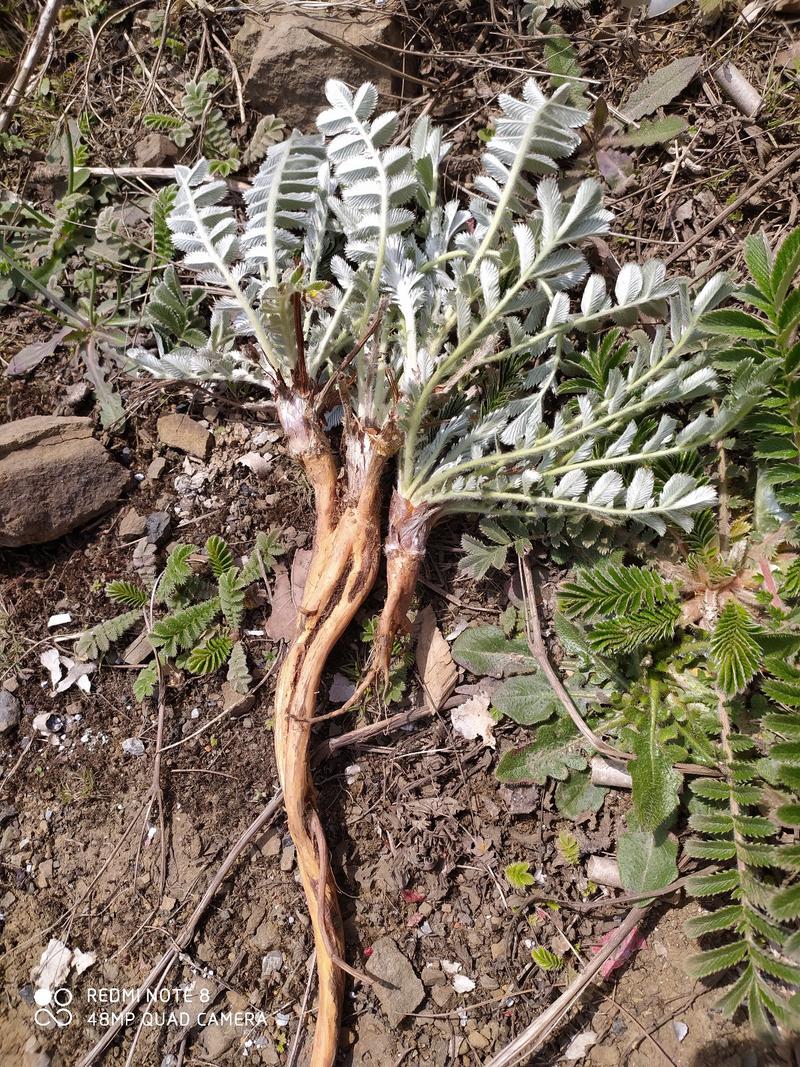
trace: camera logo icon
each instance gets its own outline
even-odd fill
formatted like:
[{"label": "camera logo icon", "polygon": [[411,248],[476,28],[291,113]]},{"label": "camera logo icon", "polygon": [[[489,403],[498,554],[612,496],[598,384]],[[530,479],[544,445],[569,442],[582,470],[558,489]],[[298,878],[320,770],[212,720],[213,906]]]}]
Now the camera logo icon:
[{"label": "camera logo icon", "polygon": [[36,991],[34,999],[38,1006],[34,1016],[34,1020],[37,1026],[48,1029],[53,1027],[64,1028],[70,1025],[73,1018],[73,1014],[69,1007],[73,999],[73,995],[70,989],[61,987],[55,990],[41,989]]}]

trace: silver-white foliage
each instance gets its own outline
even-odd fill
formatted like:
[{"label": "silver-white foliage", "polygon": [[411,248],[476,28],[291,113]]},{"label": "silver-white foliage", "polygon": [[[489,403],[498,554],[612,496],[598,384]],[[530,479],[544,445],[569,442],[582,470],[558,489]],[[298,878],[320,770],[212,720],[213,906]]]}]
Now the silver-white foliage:
[{"label": "silver-white foliage", "polygon": [[[161,333],[156,352],[133,350],[130,356],[154,375],[256,381],[268,389],[297,386],[300,359],[318,388],[347,360],[351,407],[363,425],[379,428],[393,420],[405,432],[397,486],[406,499],[440,510],[476,510],[537,516],[559,511],[611,520],[633,516],[660,531],[668,520],[687,527],[692,512],[713,500],[713,492],[682,474],[656,485],[654,462],[709,440],[751,403],[759,376],[743,369],[741,390],[713,416],[708,399],[716,385],[702,328],[702,314],[729,296],[728,282],[719,274],[694,296],[656,261],[624,264],[612,285],[590,270],[579,244],[610,227],[599,184],[587,179],[566,197],[552,175],[577,146],[586,113],[570,105],[566,84],[547,97],[531,79],[519,99],[505,95],[469,206],[441,200],[440,166],[450,146],[424,116],[399,145],[397,113],[378,113],[376,88],[368,83],[353,92],[340,81],[327,82],[328,107],[318,118],[319,135],[293,135],[271,149],[245,198],[246,222],[240,228],[225,183],[212,178],[204,161],[191,168],[176,167],[178,194],[169,222],[184,265],[212,299],[213,327],[207,343],[168,349]],[[692,411],[686,423],[663,409],[676,404]],[[636,329],[643,314],[661,325]]]}]

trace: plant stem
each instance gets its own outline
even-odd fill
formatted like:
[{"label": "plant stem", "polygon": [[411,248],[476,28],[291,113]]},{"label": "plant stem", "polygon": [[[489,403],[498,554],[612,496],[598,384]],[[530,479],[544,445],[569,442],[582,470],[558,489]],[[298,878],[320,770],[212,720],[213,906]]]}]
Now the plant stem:
[{"label": "plant stem", "polygon": [[296,849],[298,866],[310,912],[315,941],[319,982],[318,1017],[309,1067],[332,1067],[336,1053],[339,1017],[344,985],[343,967],[344,942],[336,888],[314,796],[309,757],[310,738],[322,673],[332,650],[372,588],[379,567],[381,478],[389,453],[367,435],[348,442],[347,484],[341,500],[338,493],[338,469],[317,417],[312,413],[311,398],[288,394],[278,396],[278,412],[288,436],[291,451],[303,465],[316,493],[317,519],[313,553],[300,612],[301,625],[277,677],[274,707],[276,761],[286,809],[289,830]]}]

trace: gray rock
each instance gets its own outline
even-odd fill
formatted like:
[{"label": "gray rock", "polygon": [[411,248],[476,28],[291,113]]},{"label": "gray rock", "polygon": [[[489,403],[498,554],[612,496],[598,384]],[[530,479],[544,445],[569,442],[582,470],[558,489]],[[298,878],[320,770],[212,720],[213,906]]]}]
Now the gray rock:
[{"label": "gray rock", "polygon": [[391,1026],[396,1027],[404,1017],[416,1009],[425,997],[425,989],[410,963],[391,938],[385,937],[373,943],[373,954],[369,957],[366,967],[367,972],[379,980],[379,984],[374,988],[382,1008]]},{"label": "gray rock", "polygon": [[138,514],[134,508],[130,508],[122,515],[118,529],[118,534],[123,541],[132,541],[137,540],[144,535],[146,527],[146,522],[144,517]]},{"label": "gray rock", "polygon": [[440,968],[428,965],[422,970],[421,979],[424,985],[428,987],[432,987],[444,984],[447,980],[446,976]]},{"label": "gray rock", "polygon": [[157,424],[157,430],[159,438],[163,444],[202,459],[206,459],[214,445],[213,435],[204,427],[186,415],[174,413],[159,417]]},{"label": "gray rock", "polygon": [[166,466],[166,461],[163,457],[157,456],[152,460],[147,469],[146,474],[146,481],[155,481],[159,479]]},{"label": "gray rock", "polygon": [[35,883],[38,889],[46,889],[52,882],[54,867],[52,860],[43,860],[38,866],[35,878]]},{"label": "gray rock", "polygon": [[280,870],[284,873],[290,873],[293,867],[295,860],[295,846],[290,844],[284,847],[281,854],[280,863]]},{"label": "gray rock", "polygon": [[178,147],[166,136],[159,133],[150,133],[139,141],[134,155],[135,165],[142,167],[153,167],[162,166],[170,163],[176,159],[178,154]]},{"label": "gray rock", "polygon": [[153,545],[161,545],[169,534],[171,526],[171,516],[166,512],[154,512],[147,516],[146,523],[146,533],[147,541]]},{"label": "gray rock", "polygon": [[255,703],[255,696],[252,694],[241,694],[227,681],[223,683],[222,691],[223,703],[223,710],[229,713],[237,715],[244,715],[254,707]]},{"label": "gray rock", "polygon": [[76,529],[109,510],[130,483],[130,475],[93,436],[88,418],[44,416],[34,416],[0,426],[0,547],[15,547],[48,542]]},{"label": "gray rock", "polygon": [[[398,46],[402,44],[398,28],[392,19],[380,14],[370,15],[362,11],[355,17],[337,13],[320,14],[272,13],[265,19],[260,13],[257,19],[248,16],[232,43],[232,51],[240,66],[248,68],[244,81],[245,98],[257,111],[279,115],[290,127],[298,127],[309,133],[316,132],[315,118],[327,105],[323,86],[328,78],[344,78],[351,86],[370,80],[379,90],[384,110],[391,108],[392,76],[380,63],[397,67],[397,57],[386,45]],[[314,29],[359,50],[357,54],[315,36]]]},{"label": "gray rock", "polygon": [[12,694],[3,690],[0,693],[0,733],[3,733],[13,728],[18,724],[20,717],[20,704],[17,698]]},{"label": "gray rock", "polygon": [[144,744],[140,738],[130,737],[122,741],[121,746],[124,752],[128,755],[136,757],[144,756],[145,748]]}]

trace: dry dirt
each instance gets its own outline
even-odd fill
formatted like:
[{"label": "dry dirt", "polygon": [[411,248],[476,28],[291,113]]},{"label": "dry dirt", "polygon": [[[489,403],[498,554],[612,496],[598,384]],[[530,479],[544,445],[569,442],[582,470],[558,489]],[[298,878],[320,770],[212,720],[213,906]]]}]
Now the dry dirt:
[{"label": "dry dirt", "polygon": [[[204,397],[123,383],[130,418],[125,435],[105,439],[118,459],[142,475],[157,454],[167,461],[158,481],[142,480],[119,510],[58,544],[0,554],[0,676],[16,679],[24,716],[18,730],[0,741],[0,966],[0,1067],[72,1067],[102,1034],[116,1003],[96,1003],[105,990],[136,987],[175,938],[224,855],[275,792],[268,681],[255,707],[166,752],[162,765],[163,817],[144,810],[152,787],[156,712],[132,700],[130,671],[109,665],[93,678],[92,693],[52,696],[38,655],[53,642],[46,623],[52,612],[70,612],[76,630],[110,613],[101,589],[107,579],[132,576],[133,545],[123,545],[116,529],[125,507],[173,514],[172,537],[201,542],[217,531],[243,552],[259,528],[281,527],[290,552],[309,545],[309,492],[275,443],[258,446],[273,458],[267,481],[235,463],[270,426],[266,418],[231,408],[204,409]],[[555,811],[552,786],[505,791],[494,778],[495,753],[454,736],[446,714],[340,753],[317,769],[320,801],[345,911],[349,960],[362,969],[376,940],[390,936],[425,983],[425,998],[412,1018],[391,1026],[369,987],[348,984],[339,1063],[356,1067],[480,1065],[548,1005],[575,972],[570,965],[550,976],[530,965],[531,943],[584,958],[616,921],[612,913],[534,912],[503,878],[506,864],[527,859],[554,895],[579,900],[586,856],[613,850],[626,800],[609,797],[600,813],[584,816],[575,828],[584,858],[574,870],[562,862],[553,842],[566,823]],[[691,240],[787,149],[796,117],[773,82],[773,57],[788,35],[784,22],[734,29],[722,39],[685,3],[670,20],[635,25],[612,4],[563,17],[586,71],[612,100],[664,59],[696,50],[732,57],[760,88],[769,88],[769,107],[760,123],[748,122],[704,80],[682,98],[681,110],[696,131],[691,150],[697,170],[673,168],[662,147],[640,152],[631,184],[609,200],[621,217],[615,235],[595,248],[599,263],[613,266],[615,250],[635,244],[678,257],[675,267],[694,275],[722,262],[735,267],[741,235],[760,225],[774,236],[794,223],[799,204],[791,171],[696,241]],[[233,868],[165,984],[166,1001],[152,1006],[151,1025],[128,1027],[104,1062],[145,1066],[286,1064],[298,1027],[307,1035],[314,1002],[307,997],[312,933],[280,814]],[[556,1064],[575,1036],[591,1029],[598,1037],[585,1062],[610,1067],[747,1067],[795,1063],[796,1050],[759,1048],[743,1021],[727,1022],[714,1010],[715,991],[687,979],[680,966],[690,949],[681,925],[691,908],[678,899],[654,908],[643,947],[611,981],[596,985],[534,1062]],[[473,140],[497,91],[541,60],[516,44],[511,4],[446,3],[400,5],[414,70],[433,85],[433,113],[455,132],[448,179],[456,190],[475,167]],[[419,602],[433,604],[443,633],[464,621],[487,621],[507,604],[507,577],[475,584],[456,574],[459,534],[452,529],[437,535]],[[73,985],[72,1023],[62,1028],[36,1026],[30,974],[51,936],[98,957]],[[60,410],[67,385],[81,379],[80,365],[59,354],[46,360],[28,381],[0,379],[0,399],[7,419]],[[175,745],[222,711],[219,683],[179,678],[167,694],[164,741]],[[206,465],[162,448],[154,432],[157,415],[174,409],[209,418],[218,444]],[[126,121],[93,130],[100,159],[127,162],[142,131]],[[0,325],[0,350],[5,360],[47,325],[40,315],[20,308]],[[185,992],[191,985],[218,1023],[187,1032],[158,1013],[187,1010]],[[32,721],[43,710],[61,715],[65,728],[57,745],[33,734]],[[117,31],[103,41],[94,70],[109,70],[127,51]],[[87,57],[71,53],[58,59],[65,86],[80,86]],[[93,73],[97,107],[104,119],[114,116],[116,90]],[[247,650],[264,671],[275,648],[261,635],[252,635]],[[339,666],[364,653],[355,626],[342,643]],[[474,992],[457,994],[443,960],[475,982]],[[199,20],[190,11],[183,29],[191,49],[200,41]],[[145,741],[145,756],[127,756],[121,742],[132,736]],[[369,720],[353,718],[319,730],[332,737]],[[231,1026],[224,1013],[255,1013],[256,1025]],[[413,707],[422,697],[414,681],[397,707]],[[9,162],[9,185],[24,185],[24,167]],[[230,39],[242,15],[233,12],[221,19]],[[140,44],[151,62],[158,41]],[[166,83],[181,68],[166,64]],[[500,749],[512,733],[499,728]],[[302,1043],[293,1064],[306,1062]]]}]

